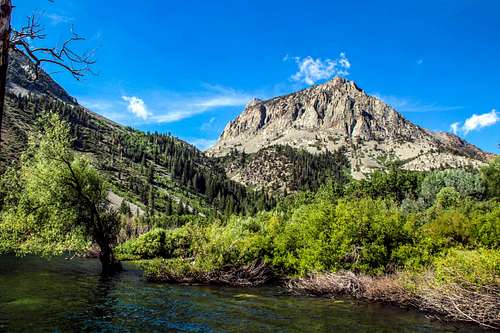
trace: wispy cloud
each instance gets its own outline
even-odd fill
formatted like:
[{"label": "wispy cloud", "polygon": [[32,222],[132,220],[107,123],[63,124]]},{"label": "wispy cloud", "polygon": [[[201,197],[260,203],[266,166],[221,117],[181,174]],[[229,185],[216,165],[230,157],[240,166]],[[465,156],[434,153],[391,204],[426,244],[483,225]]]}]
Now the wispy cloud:
[{"label": "wispy cloud", "polygon": [[492,111],[482,114],[474,114],[463,122],[463,126],[461,122],[456,122],[450,125],[450,129],[454,134],[458,134],[460,131],[466,135],[470,132],[479,130],[485,127],[488,127],[494,125],[500,121],[500,117],[498,113],[495,109],[490,110]]},{"label": "wispy cloud", "polygon": [[152,91],[140,97],[136,95],[122,94],[122,95],[100,98],[91,98],[85,97],[79,98],[79,102],[87,108],[113,120],[124,124],[131,125],[158,123],[170,123],[178,121],[218,109],[228,107],[242,107],[254,97],[250,94],[246,93],[222,86],[205,84],[201,90],[197,92],[177,93],[169,91]]},{"label": "wispy cloud", "polygon": [[58,25],[62,23],[70,23],[74,21],[75,20],[71,17],[66,16],[54,13],[45,13],[44,16],[49,20],[50,24],[54,25]]},{"label": "wispy cloud", "polygon": [[394,96],[395,95],[384,95],[377,93],[372,93],[372,95],[380,99],[386,103],[390,105],[397,110],[401,112],[415,112],[419,113],[424,112],[443,112],[448,111],[459,110],[465,108],[462,106],[451,106],[443,105],[436,103],[424,103],[420,101],[414,100],[410,98]]},{"label": "wispy cloud", "polygon": [[240,106],[244,106],[253,96],[233,89],[220,86],[210,85],[205,85],[206,91],[199,93],[180,95],[172,95],[168,96],[160,103],[161,109],[167,111],[155,113],[152,118],[155,122],[164,123],[174,122],[210,111],[219,108]]},{"label": "wispy cloud", "polygon": [[205,150],[213,146],[217,141],[217,139],[197,138],[190,138],[186,139],[186,141],[194,145],[201,150]]},{"label": "wispy cloud", "polygon": [[211,132],[218,131],[218,129],[216,125],[216,117],[211,117],[210,119],[202,124],[200,128],[203,132]]},{"label": "wispy cloud", "polygon": [[455,134],[459,134],[458,133],[460,129],[460,122],[455,122],[451,124],[450,127],[451,132]]},{"label": "wispy cloud", "polygon": [[152,113],[148,111],[147,107],[143,99],[140,98],[135,96],[122,96],[121,99],[128,103],[127,108],[127,109],[137,117],[142,118],[140,119],[147,120],[151,115],[152,117]]},{"label": "wispy cloud", "polygon": [[[349,75],[349,71],[351,64],[345,54],[341,52],[338,59],[323,59],[319,58],[315,59],[310,56],[304,58],[294,57],[294,59],[298,67],[298,71],[293,75],[291,76],[291,80],[297,82],[302,82],[309,85],[312,85],[321,80],[328,79],[334,76],[345,76]],[[289,59],[288,55],[282,60],[286,61]]]},{"label": "wispy cloud", "polygon": [[78,98],[78,102],[82,105],[89,109],[93,111],[100,112],[104,112],[109,111],[114,109],[115,105],[116,104],[109,100],[101,99],[87,98],[83,97],[85,98]]},{"label": "wispy cloud", "polygon": [[416,61],[417,65],[422,65],[424,61],[423,59],[419,59]]}]

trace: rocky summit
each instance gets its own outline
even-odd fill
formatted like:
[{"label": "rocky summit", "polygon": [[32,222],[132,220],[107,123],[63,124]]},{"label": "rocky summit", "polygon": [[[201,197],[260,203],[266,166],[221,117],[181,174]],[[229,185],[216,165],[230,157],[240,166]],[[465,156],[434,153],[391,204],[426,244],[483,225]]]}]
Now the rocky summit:
[{"label": "rocky summit", "polygon": [[244,111],[234,120],[227,125],[218,141],[207,153],[214,156],[224,156],[235,150],[251,154],[269,146],[286,145],[315,154],[322,152],[344,149],[351,163],[352,173],[355,178],[361,178],[374,170],[382,168],[390,161],[400,161],[404,168],[414,170],[426,170],[447,167],[479,166],[489,159],[490,155],[454,135],[447,133],[435,133],[418,126],[407,120],[392,107],[381,100],[367,94],[353,82],[337,76],[328,82],[305,89],[298,92],[264,101],[255,99],[248,103]]}]

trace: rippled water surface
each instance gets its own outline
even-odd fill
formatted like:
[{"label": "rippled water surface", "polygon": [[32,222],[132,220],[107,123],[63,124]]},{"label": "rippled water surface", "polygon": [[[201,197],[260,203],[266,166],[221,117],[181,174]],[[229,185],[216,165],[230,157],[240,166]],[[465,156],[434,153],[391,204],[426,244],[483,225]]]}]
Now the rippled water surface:
[{"label": "rippled water surface", "polygon": [[198,286],[188,286],[148,283],[143,279],[140,272],[129,266],[127,271],[111,278],[104,278],[99,275],[99,263],[92,259],[66,260],[62,258],[47,260],[34,257],[0,257],[0,332],[205,332],[472,332],[471,328],[445,326],[418,313],[387,306],[287,295],[282,289],[275,287],[244,289]]}]

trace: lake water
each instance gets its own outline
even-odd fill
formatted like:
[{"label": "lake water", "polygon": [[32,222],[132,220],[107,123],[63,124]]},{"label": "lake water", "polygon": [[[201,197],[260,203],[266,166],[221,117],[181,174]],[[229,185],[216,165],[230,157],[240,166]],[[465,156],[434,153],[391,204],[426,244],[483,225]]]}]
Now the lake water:
[{"label": "lake water", "polygon": [[99,262],[92,259],[82,259],[66,260],[62,258],[47,260],[34,257],[19,258],[7,256],[0,257],[0,332],[308,332],[474,332],[470,327],[446,325],[428,319],[422,314],[389,306],[307,297],[290,296],[282,288],[272,287],[248,289],[160,284],[147,282],[133,266],[128,266],[126,271],[112,278],[104,278],[99,275]]}]

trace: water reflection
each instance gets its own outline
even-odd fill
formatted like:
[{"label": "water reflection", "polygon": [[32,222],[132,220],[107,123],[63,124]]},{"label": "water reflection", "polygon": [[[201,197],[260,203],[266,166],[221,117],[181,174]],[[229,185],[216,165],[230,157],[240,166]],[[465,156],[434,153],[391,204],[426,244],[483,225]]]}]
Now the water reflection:
[{"label": "water reflection", "polygon": [[[290,297],[278,288],[239,289],[198,286],[184,286],[146,283],[139,273],[130,266],[128,271],[112,277],[101,276],[98,261],[80,259],[69,261],[60,258],[48,261],[32,257],[22,258],[0,257],[0,331],[11,332],[208,332],[457,332],[453,326],[443,326],[417,313],[379,305],[303,297]],[[472,332],[471,328],[462,328],[458,332]]]}]

